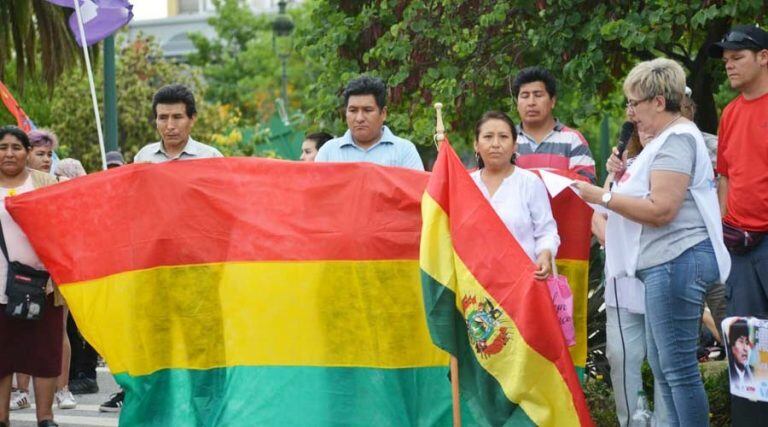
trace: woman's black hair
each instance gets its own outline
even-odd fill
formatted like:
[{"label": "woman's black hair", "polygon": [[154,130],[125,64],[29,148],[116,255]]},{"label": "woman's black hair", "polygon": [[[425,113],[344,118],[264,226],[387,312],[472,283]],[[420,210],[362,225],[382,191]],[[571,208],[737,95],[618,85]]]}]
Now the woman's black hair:
[{"label": "woman's black hair", "polygon": [[[517,135],[515,123],[506,113],[498,111],[488,111],[479,119],[475,126],[475,141],[479,141],[480,132],[482,125],[491,120],[500,120],[506,123],[510,127],[512,135],[513,141],[517,141]],[[484,163],[479,153],[476,153],[476,157],[478,165],[478,169],[484,168]],[[515,164],[517,153],[514,153],[510,160],[511,164]]]},{"label": "woman's black hair", "polygon": [[310,140],[314,141],[316,146],[315,149],[318,150],[328,141],[334,138],[331,134],[324,132],[315,132],[317,133],[312,133],[306,136],[304,140]]},{"label": "woman's black hair", "polygon": [[29,139],[26,133],[18,127],[9,125],[10,126],[6,126],[0,127],[0,139],[2,139],[7,135],[11,135],[17,138],[28,152],[31,148],[31,144]]}]

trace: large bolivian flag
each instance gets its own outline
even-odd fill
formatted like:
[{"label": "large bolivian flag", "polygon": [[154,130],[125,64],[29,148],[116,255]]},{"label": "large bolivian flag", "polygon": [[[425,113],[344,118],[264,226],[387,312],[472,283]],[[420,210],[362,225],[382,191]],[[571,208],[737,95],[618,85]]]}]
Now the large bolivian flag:
[{"label": "large bolivian flag", "polygon": [[449,144],[443,143],[422,202],[423,221],[420,259],[424,297],[431,336],[437,345],[457,357],[462,398],[469,403],[474,416],[490,425],[520,425],[565,426],[592,425],[583,393],[557,319],[546,284],[533,279],[535,267],[474,184]]},{"label": "large bolivian flag", "polygon": [[365,164],[309,164],[261,159],[213,159],[127,166],[77,179],[6,200],[9,208],[60,287],[85,338],[102,354],[127,395],[120,421],[125,426],[318,426],[322,425],[425,426],[450,425],[450,384],[446,378],[448,355],[431,342],[426,323],[419,274],[420,199],[429,176],[424,173]]}]

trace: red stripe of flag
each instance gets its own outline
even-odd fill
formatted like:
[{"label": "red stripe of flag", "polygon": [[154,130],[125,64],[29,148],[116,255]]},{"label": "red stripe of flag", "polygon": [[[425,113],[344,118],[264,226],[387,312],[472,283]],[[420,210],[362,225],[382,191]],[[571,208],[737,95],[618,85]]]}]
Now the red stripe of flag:
[{"label": "red stripe of flag", "polygon": [[[168,265],[244,261],[335,260],[418,260],[420,232],[420,200],[429,177],[426,173],[365,163],[351,164],[307,163],[251,158],[225,158],[133,165],[98,173],[7,199],[5,204],[23,229],[42,231],[29,238],[40,257],[52,260],[47,266],[58,283],[78,282],[122,272]],[[47,242],[67,242],[64,247],[52,246]],[[99,233],[81,233],[83,229],[104,231]]]}]

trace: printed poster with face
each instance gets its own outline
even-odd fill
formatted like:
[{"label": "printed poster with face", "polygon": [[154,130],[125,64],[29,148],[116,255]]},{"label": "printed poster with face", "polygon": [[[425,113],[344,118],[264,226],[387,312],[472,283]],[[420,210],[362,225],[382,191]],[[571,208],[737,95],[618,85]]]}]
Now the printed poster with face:
[{"label": "printed poster with face", "polygon": [[730,317],[722,320],[722,325],[729,368],[730,390],[732,395],[742,397],[754,401],[768,402],[768,320],[763,320],[750,317]]}]

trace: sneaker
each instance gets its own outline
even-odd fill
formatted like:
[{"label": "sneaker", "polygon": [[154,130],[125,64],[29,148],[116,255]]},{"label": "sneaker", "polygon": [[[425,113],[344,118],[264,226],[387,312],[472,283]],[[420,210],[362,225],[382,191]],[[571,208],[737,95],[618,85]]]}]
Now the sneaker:
[{"label": "sneaker", "polygon": [[52,420],[44,420],[37,423],[38,427],[59,427],[59,424],[58,424]]},{"label": "sneaker", "polygon": [[100,405],[99,411],[104,412],[114,412],[112,413],[120,412],[124,399],[124,391],[121,391],[112,395],[111,395],[109,400]]},{"label": "sneaker", "polygon": [[89,378],[84,375],[81,372],[76,379],[71,379],[69,383],[69,389],[74,395],[89,394],[98,393],[99,389],[98,385],[95,379]]},{"label": "sneaker", "polygon": [[73,409],[77,407],[77,403],[73,395],[66,386],[64,388],[56,391],[55,394],[55,402],[59,409]]},{"label": "sneaker", "polygon": [[20,391],[14,391],[11,393],[10,406],[10,411],[25,409],[31,406],[28,392],[18,390]]}]

